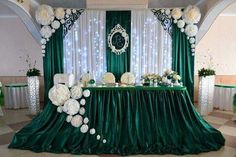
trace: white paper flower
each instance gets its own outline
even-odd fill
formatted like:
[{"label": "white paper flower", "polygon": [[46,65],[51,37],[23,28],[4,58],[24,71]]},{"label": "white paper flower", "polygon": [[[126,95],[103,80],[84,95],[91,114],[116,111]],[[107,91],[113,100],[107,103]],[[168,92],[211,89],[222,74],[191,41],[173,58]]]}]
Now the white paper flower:
[{"label": "white paper flower", "polygon": [[85,99],[81,99],[80,102],[81,105],[85,105],[86,103]]},{"label": "white paper flower", "polygon": [[80,86],[76,85],[77,86],[73,86],[70,91],[71,93],[71,97],[74,99],[78,99],[82,97],[82,88]]},{"label": "white paper flower", "polygon": [[56,84],[58,85],[54,85],[49,91],[49,95],[48,93],[49,98],[52,102],[53,104],[57,106],[62,105],[70,98],[70,92],[67,86],[60,84]]},{"label": "white paper flower", "polygon": [[56,8],[55,13],[56,18],[60,20],[64,18],[65,14],[65,12],[63,8]]},{"label": "white paper flower", "polygon": [[90,95],[90,91],[87,89],[83,91],[83,96],[85,97],[89,97]]},{"label": "white paper flower", "polygon": [[46,39],[42,38],[44,39],[41,39],[41,44],[44,45],[46,44]]},{"label": "white paper flower", "polygon": [[91,129],[89,130],[91,131],[89,131],[91,135],[95,134],[96,132],[97,131],[93,128]]},{"label": "white paper flower", "polygon": [[63,109],[62,106],[58,106],[57,108],[57,112],[62,113]]},{"label": "white paper flower", "polygon": [[106,72],[103,76],[103,83],[107,83],[107,84],[111,83],[115,83],[115,77],[112,73],[108,72]]},{"label": "white paper flower", "polygon": [[72,13],[76,13],[76,9],[72,9]]},{"label": "white paper flower", "polygon": [[165,14],[168,15],[170,14],[170,9],[165,9]]},{"label": "white paper flower", "polygon": [[130,85],[135,83],[135,78],[134,74],[130,72],[128,72],[124,73],[121,77],[121,83],[128,84]]},{"label": "white paper flower", "polygon": [[193,44],[192,43],[191,48],[195,48],[196,46],[197,45]]},{"label": "white paper flower", "polygon": [[85,108],[83,107],[81,107],[79,111],[80,116],[81,115],[84,115],[85,113]]},{"label": "white paper flower", "polygon": [[88,125],[84,124],[83,124],[80,129],[80,130],[82,133],[86,133],[88,130],[89,129]]},{"label": "white paper flower", "polygon": [[83,121],[83,120],[82,116],[78,115],[74,116],[71,120],[71,122],[72,126],[77,127],[81,126]]},{"label": "white paper flower", "polygon": [[42,36],[42,37],[46,38],[50,38],[52,34],[52,31],[50,26],[43,26],[40,31],[40,33]]},{"label": "white paper flower", "polygon": [[70,99],[66,101],[63,107],[63,111],[70,115],[74,115],[78,113],[80,108],[80,105],[77,100],[73,99]]},{"label": "white paper flower", "polygon": [[97,137],[97,140],[100,140],[101,137],[99,136],[101,135],[97,135],[96,139]]},{"label": "white paper flower", "polygon": [[186,26],[185,31],[186,35],[191,37],[196,36],[198,31],[198,27],[196,25],[190,24]]},{"label": "white paper flower", "polygon": [[106,139],[103,139],[103,143],[106,143]]},{"label": "white paper flower", "polygon": [[90,120],[86,117],[85,117],[83,122],[85,123],[83,124],[87,124],[89,121]]},{"label": "white paper flower", "polygon": [[191,44],[195,43],[195,38],[191,37],[189,40],[189,41]]},{"label": "white paper flower", "polygon": [[197,23],[200,21],[201,15],[199,8],[195,7],[197,6],[191,6],[191,5],[187,7],[184,11],[183,17],[184,21],[188,24],[192,24]]},{"label": "white paper flower", "polygon": [[71,114],[70,116],[69,114],[66,119],[66,120],[68,123],[71,122],[72,118]]},{"label": "white paper flower", "polygon": [[49,25],[54,19],[54,15],[53,8],[51,6],[45,5],[40,5],[37,9],[35,13],[35,17],[37,22],[42,25]]},{"label": "white paper flower", "polygon": [[66,22],[64,21],[66,20],[62,19],[59,21],[63,24]]},{"label": "white paper flower", "polygon": [[71,13],[71,9],[66,9],[66,14],[70,15]]},{"label": "white paper flower", "polygon": [[51,25],[53,27],[51,28],[58,29],[60,26],[60,22],[56,20],[54,20]]},{"label": "white paper flower", "polygon": [[181,18],[182,14],[183,14],[180,8],[174,8],[171,13],[172,17],[177,20],[177,19]]},{"label": "white paper flower", "polygon": [[180,75],[173,75],[174,80],[181,80],[181,79]]},{"label": "white paper flower", "polygon": [[185,22],[182,20],[178,20],[177,24],[178,28],[183,28],[185,26]]}]

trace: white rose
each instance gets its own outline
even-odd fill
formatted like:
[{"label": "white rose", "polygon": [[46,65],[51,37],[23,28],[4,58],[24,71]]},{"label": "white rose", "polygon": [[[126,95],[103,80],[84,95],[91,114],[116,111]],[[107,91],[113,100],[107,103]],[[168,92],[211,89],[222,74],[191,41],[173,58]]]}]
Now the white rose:
[{"label": "white rose", "polygon": [[82,97],[82,88],[80,86],[76,85],[77,86],[73,86],[70,91],[71,93],[71,97],[74,99],[78,99]]},{"label": "white rose", "polygon": [[79,111],[80,116],[81,115],[84,115],[85,113],[85,108],[83,107],[81,107]]},{"label": "white rose", "polygon": [[88,125],[84,124],[83,124],[80,129],[80,130],[82,133],[86,133],[88,130],[89,129]]},{"label": "white rose", "polygon": [[179,20],[177,23],[178,28],[183,28],[185,26],[185,22],[183,20]]},{"label": "white rose", "polygon": [[176,20],[180,18],[181,18],[182,14],[183,14],[180,8],[174,8],[171,13],[172,17]]},{"label": "white rose", "polygon": [[83,120],[82,116],[78,115],[74,116],[71,120],[71,122],[72,126],[77,127],[81,126],[83,121]]},{"label": "white rose", "polygon": [[191,6],[191,5],[187,7],[184,11],[183,17],[184,21],[188,24],[192,24],[197,23],[200,21],[201,15],[199,8],[195,7],[197,6]]},{"label": "white rose", "polygon": [[50,38],[52,34],[52,31],[50,26],[43,26],[40,31],[40,33],[42,36],[42,37],[46,38]]},{"label": "white rose", "polygon": [[83,96],[85,97],[89,97],[90,95],[90,91],[87,89],[83,91]]},{"label": "white rose", "polygon": [[85,99],[81,99],[80,102],[81,105],[85,105],[86,102]]},{"label": "white rose", "polygon": [[51,6],[45,5],[40,5],[37,9],[35,13],[35,17],[37,22],[42,25],[49,25],[54,19],[54,15],[53,8]]},{"label": "white rose", "polygon": [[60,20],[64,18],[65,14],[65,12],[63,8],[58,8],[55,10],[55,14],[56,18]]},{"label": "white rose", "polygon": [[56,20],[54,21],[53,21],[51,25],[53,27],[51,28],[58,29],[60,26],[60,22]]},{"label": "white rose", "polygon": [[186,26],[185,31],[186,35],[191,37],[196,36],[198,31],[198,27],[196,25],[190,24]]},{"label": "white rose", "polygon": [[89,121],[90,120],[86,117],[85,117],[83,122],[85,123],[83,124],[87,124]]},{"label": "white rose", "polygon": [[66,101],[63,107],[63,111],[70,115],[74,115],[78,113],[80,108],[80,105],[77,100],[71,99],[70,99]]},{"label": "white rose", "polygon": [[91,130],[90,128],[90,134],[92,135],[96,133],[96,131],[93,127]]},{"label": "white rose", "polygon": [[71,114],[70,116],[69,114],[66,119],[66,120],[68,123],[71,122],[72,118]]},{"label": "white rose", "polygon": [[58,85],[54,85],[49,91],[49,95],[48,93],[49,98],[52,102],[53,104],[57,106],[62,105],[70,98],[70,92],[67,86],[60,84],[56,84]]}]

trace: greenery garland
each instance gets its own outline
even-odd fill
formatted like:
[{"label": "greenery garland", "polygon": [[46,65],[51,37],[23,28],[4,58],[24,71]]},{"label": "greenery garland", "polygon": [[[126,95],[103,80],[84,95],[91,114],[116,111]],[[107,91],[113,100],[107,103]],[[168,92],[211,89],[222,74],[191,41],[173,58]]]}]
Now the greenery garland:
[{"label": "greenery garland", "polygon": [[209,76],[216,75],[215,72],[215,70],[209,68],[205,69],[206,68],[201,68],[203,69],[198,70],[198,73],[199,77],[204,77]]}]

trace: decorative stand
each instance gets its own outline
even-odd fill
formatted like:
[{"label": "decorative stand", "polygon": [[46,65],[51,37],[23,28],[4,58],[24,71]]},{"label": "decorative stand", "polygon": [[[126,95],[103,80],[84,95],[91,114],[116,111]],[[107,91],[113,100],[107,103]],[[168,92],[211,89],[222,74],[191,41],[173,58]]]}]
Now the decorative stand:
[{"label": "decorative stand", "polygon": [[39,80],[38,76],[30,76],[32,77],[27,77],[28,88],[29,104],[29,110],[30,114],[35,115],[40,112],[40,108],[39,95]]},{"label": "decorative stand", "polygon": [[200,77],[199,80],[199,95],[198,100],[199,104],[198,106],[198,110],[201,115],[206,115],[213,111],[213,101],[214,91],[215,77],[213,74],[212,76]]}]

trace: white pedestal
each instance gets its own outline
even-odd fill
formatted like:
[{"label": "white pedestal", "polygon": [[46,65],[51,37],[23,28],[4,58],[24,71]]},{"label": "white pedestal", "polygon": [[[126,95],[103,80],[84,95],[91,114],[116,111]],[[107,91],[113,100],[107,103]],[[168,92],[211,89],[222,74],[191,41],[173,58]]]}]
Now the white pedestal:
[{"label": "white pedestal", "polygon": [[40,112],[40,108],[39,95],[39,80],[38,76],[30,76],[32,77],[27,77],[28,88],[29,104],[29,110],[30,114],[35,115]]}]

